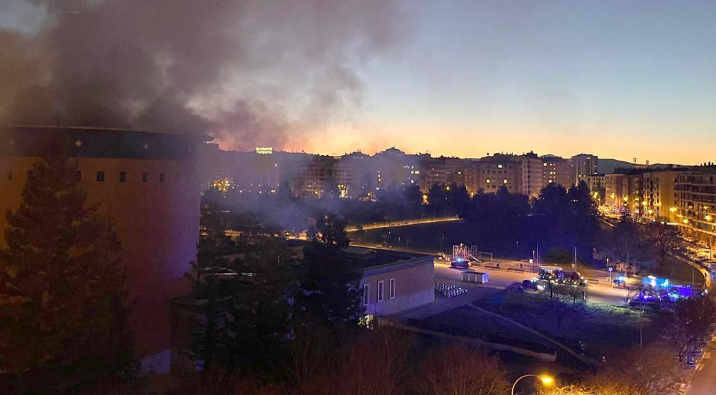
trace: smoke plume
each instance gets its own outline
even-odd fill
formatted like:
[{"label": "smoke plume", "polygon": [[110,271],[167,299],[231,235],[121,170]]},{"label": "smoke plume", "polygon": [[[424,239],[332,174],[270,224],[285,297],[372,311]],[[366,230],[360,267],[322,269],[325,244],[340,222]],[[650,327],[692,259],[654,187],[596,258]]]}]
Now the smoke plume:
[{"label": "smoke plume", "polygon": [[133,128],[170,132],[210,134],[226,146],[249,148],[258,145],[282,146],[306,133],[324,129],[336,118],[341,118],[361,104],[363,87],[359,68],[376,57],[387,54],[400,40],[405,10],[399,0],[7,0],[33,12],[39,26],[25,29],[0,25],[0,120],[3,124],[62,125]]}]

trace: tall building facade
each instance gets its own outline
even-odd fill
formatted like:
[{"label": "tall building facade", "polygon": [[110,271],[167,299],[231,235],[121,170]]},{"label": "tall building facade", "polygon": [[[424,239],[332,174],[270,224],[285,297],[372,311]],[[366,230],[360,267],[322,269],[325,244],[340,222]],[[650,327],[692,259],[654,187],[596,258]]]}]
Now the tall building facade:
[{"label": "tall building facade", "polygon": [[694,170],[682,172],[675,180],[675,206],[677,222],[685,234],[702,240],[712,246],[716,244],[716,166],[703,166]]},{"label": "tall building facade", "polygon": [[296,166],[292,167],[297,169],[297,172],[293,178],[292,190],[296,196],[307,198],[321,198],[325,192],[333,190],[338,185],[335,181],[333,167],[335,163],[335,159],[330,156],[321,156],[315,155],[306,160],[300,161]]},{"label": "tall building facade", "polygon": [[598,157],[595,155],[582,153],[577,155],[573,156],[570,160],[574,168],[574,184],[578,185],[581,180],[586,180],[586,177],[598,174]]},{"label": "tall building facade", "polygon": [[511,155],[497,154],[492,156],[483,158],[478,162],[478,188],[485,193],[496,193],[503,185],[510,193],[519,193],[521,185],[521,164],[517,157]]},{"label": "tall building facade", "polygon": [[535,153],[530,153],[519,157],[520,163],[520,188],[519,192],[528,196],[533,197],[539,195],[540,192],[544,184],[543,179],[543,162]]},{"label": "tall building facade", "polygon": [[570,188],[574,183],[575,178],[574,175],[574,167],[572,163],[564,158],[552,156],[542,156],[543,165],[543,185],[546,186],[550,184],[554,184],[561,185],[566,188]]},{"label": "tall building facade", "polygon": [[423,157],[420,162],[420,171],[419,183],[422,191],[427,192],[433,184],[446,185],[455,184],[461,186],[467,186],[469,184],[468,177],[474,177],[474,173],[469,170],[472,165],[471,160],[449,157],[437,157],[439,158]]},{"label": "tall building facade", "polygon": [[[171,358],[169,300],[190,291],[190,284],[186,277],[196,256],[196,247],[199,237],[200,184],[196,160],[196,155],[203,138],[125,130],[59,127],[0,127],[0,212],[17,209],[22,202],[22,192],[26,183],[28,172],[41,154],[54,144],[63,145],[68,156],[76,160],[79,168],[80,187],[87,193],[88,204],[98,206],[98,213],[113,222],[123,249],[122,261],[127,273],[126,285],[131,303],[131,324],[136,333],[136,350],[142,358],[144,370],[164,373],[169,370]],[[6,225],[4,215],[0,225],[0,246],[4,246],[4,234]]]},{"label": "tall building facade", "polygon": [[584,180],[593,196],[597,202],[601,205],[605,204],[606,200],[606,178],[604,174],[596,174],[594,175],[586,176]]},{"label": "tall building facade", "polygon": [[606,205],[612,211],[616,213],[621,213],[628,212],[632,217],[637,218],[641,217],[643,202],[642,204],[643,190],[643,172],[637,171],[629,174],[609,174],[605,175],[605,199]]},{"label": "tall building facade", "polygon": [[675,206],[676,202],[675,189],[675,183],[682,171],[672,170],[666,170],[664,171],[648,171],[643,174],[643,185],[642,212],[643,217],[650,220],[662,220],[666,219],[669,222],[674,222],[676,217],[676,211]]},{"label": "tall building facade", "polygon": [[358,198],[366,196],[372,189],[373,181],[373,177],[370,170],[370,157],[360,152],[355,152],[344,156],[337,159],[333,166],[335,181],[340,191],[340,196],[344,198]]},{"label": "tall building facade", "polygon": [[372,165],[372,171],[378,184],[376,188],[387,187],[394,185],[400,185],[415,184],[420,182],[421,175],[421,164],[426,159],[431,157],[428,155],[410,155],[394,147],[392,147],[381,152],[376,153],[371,159]]}]

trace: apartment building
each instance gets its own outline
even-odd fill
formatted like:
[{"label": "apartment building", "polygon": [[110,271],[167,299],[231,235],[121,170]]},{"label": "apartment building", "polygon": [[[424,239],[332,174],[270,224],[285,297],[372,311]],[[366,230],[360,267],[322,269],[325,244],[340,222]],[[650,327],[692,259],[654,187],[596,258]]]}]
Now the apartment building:
[{"label": "apartment building", "polygon": [[371,159],[371,170],[376,184],[375,189],[379,189],[393,185],[403,185],[419,183],[421,175],[421,168],[420,163],[425,159],[430,158],[428,154],[420,155],[409,155],[398,149],[394,147],[375,154]]},{"label": "apartment building", "polygon": [[336,159],[333,168],[334,179],[340,191],[340,197],[345,198],[357,198],[365,196],[373,189],[373,177],[370,170],[370,156],[359,152],[355,152]]},{"label": "apartment building", "polygon": [[543,180],[543,162],[535,153],[529,153],[519,157],[520,163],[520,184],[519,193],[521,193],[533,197],[539,195],[544,183]]},{"label": "apartment building", "polygon": [[429,190],[431,186],[436,184],[441,185],[449,184],[448,177],[449,172],[446,163],[446,158],[441,157],[439,158],[427,158],[421,161],[420,166],[419,184],[421,189],[425,194]]},{"label": "apartment building", "polygon": [[542,175],[543,187],[552,184],[561,185],[566,188],[570,188],[575,182],[574,169],[572,162],[560,157],[552,156],[542,156],[543,176]]},{"label": "apartment building", "polygon": [[605,175],[605,196],[606,206],[610,208],[614,212],[623,212],[628,211],[634,218],[639,217],[642,210],[643,183],[642,172],[635,171],[628,174],[620,174],[618,173]]},{"label": "apartment building", "polygon": [[337,187],[333,175],[333,166],[335,162],[334,158],[330,156],[322,156],[314,155],[307,160],[297,164],[297,173],[293,180],[292,188],[294,195],[306,198],[321,198],[325,192]]},{"label": "apartment building", "polygon": [[664,171],[648,171],[643,174],[643,195],[641,203],[642,205],[642,217],[651,220],[661,220],[666,219],[670,222],[674,222],[676,217],[675,200],[675,181],[682,172],[677,170],[666,170]]},{"label": "apartment building", "polygon": [[711,245],[716,245],[716,166],[702,166],[696,169],[680,173],[675,179],[674,185],[675,201],[675,211],[677,222],[684,233],[692,237],[697,238]]},{"label": "apartment building", "polygon": [[466,159],[465,170],[465,186],[469,194],[472,196],[478,192],[479,188],[479,161],[472,159]]},{"label": "apartment building", "polygon": [[473,165],[469,160],[451,157],[443,157],[433,158],[427,157],[420,160],[420,172],[419,183],[422,191],[427,192],[431,186],[436,184],[443,185],[456,184],[462,186],[467,186],[468,182],[468,176],[474,174],[468,169]]},{"label": "apartment building", "polygon": [[598,191],[605,188],[605,184],[606,178],[604,174],[596,174],[594,175],[586,176],[583,181],[585,182],[591,191]]},{"label": "apartment building", "polygon": [[492,156],[483,158],[478,163],[478,186],[484,193],[495,193],[504,185],[510,193],[519,193],[521,185],[521,162],[514,155],[496,154]]},{"label": "apartment building", "polygon": [[582,153],[577,155],[573,156],[570,160],[574,169],[574,184],[578,185],[581,180],[586,180],[586,177],[598,174],[598,157],[595,155]]}]

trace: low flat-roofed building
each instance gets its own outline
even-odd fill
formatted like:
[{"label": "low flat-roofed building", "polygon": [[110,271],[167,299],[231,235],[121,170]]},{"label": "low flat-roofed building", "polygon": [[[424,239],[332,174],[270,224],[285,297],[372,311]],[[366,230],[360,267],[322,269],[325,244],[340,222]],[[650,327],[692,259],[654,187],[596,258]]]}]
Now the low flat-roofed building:
[{"label": "low flat-roofed building", "polygon": [[400,313],[421,306],[434,302],[434,265],[432,256],[391,251],[377,250],[355,247],[349,247],[343,250],[346,258],[359,264],[362,268],[363,275],[360,286],[363,290],[363,302],[366,316],[386,316]]}]

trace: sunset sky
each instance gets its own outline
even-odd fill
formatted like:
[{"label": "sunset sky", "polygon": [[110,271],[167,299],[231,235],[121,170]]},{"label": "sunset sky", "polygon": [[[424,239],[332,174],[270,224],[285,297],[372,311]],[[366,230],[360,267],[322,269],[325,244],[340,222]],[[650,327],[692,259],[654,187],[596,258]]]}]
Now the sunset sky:
[{"label": "sunset sky", "polygon": [[339,153],[357,145],[370,151],[392,145],[408,150],[463,156],[477,156],[499,151],[512,152],[534,151],[564,155],[588,151],[604,156],[638,161],[691,163],[716,160],[716,14],[715,1],[496,1],[490,2],[456,1],[431,2],[421,8],[414,34],[394,57],[373,63],[363,74],[369,92],[355,128],[328,142],[314,141],[317,148]]},{"label": "sunset sky", "polygon": [[[626,160],[695,164],[716,159],[716,0],[612,0],[477,1],[473,0],[405,1],[402,9],[407,11],[394,46],[354,67],[362,92],[356,104],[332,117],[323,127],[289,135],[285,148],[340,155],[357,149],[370,153],[394,146],[406,151],[477,158],[493,152],[534,152],[569,156],[581,152]],[[21,23],[7,11],[0,13],[0,26],[34,22],[19,6],[13,15],[25,15]]]}]

